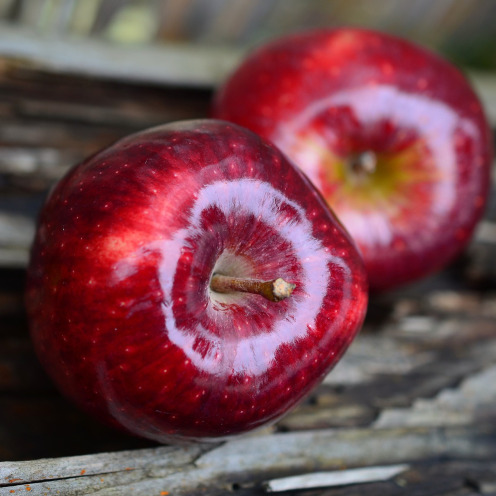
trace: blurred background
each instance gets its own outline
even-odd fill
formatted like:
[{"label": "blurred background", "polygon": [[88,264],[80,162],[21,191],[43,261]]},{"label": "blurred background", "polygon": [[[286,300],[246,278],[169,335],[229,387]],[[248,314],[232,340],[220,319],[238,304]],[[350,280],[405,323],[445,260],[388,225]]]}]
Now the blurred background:
[{"label": "blurred background", "polygon": [[360,25],[396,33],[438,50],[459,64],[475,68],[493,69],[496,64],[496,39],[494,23],[496,16],[496,2],[491,0],[297,0],[0,0],[0,16],[3,22],[15,27],[34,31],[41,36],[72,36],[101,39],[117,43],[163,44],[168,43],[191,43],[195,45],[246,47],[290,31],[319,26]]}]

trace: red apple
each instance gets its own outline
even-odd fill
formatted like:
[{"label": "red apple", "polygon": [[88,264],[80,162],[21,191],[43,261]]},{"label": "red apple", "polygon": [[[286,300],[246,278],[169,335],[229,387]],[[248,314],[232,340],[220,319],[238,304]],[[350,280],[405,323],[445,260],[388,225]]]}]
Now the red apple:
[{"label": "red apple", "polygon": [[218,91],[213,106],[213,116],[245,126],[273,142],[303,170],[321,192],[355,240],[364,259],[371,290],[386,290],[432,273],[450,262],[463,250],[482,214],[488,192],[490,164],[492,157],[490,130],[478,99],[461,73],[451,65],[437,56],[406,41],[384,34],[358,29],[338,29],[308,32],[283,38],[263,46],[249,56]]},{"label": "red apple", "polygon": [[[367,301],[365,270],[355,246],[308,179],[275,148],[253,133],[226,122],[203,120],[166,125],[129,136],[72,169],[53,191],[42,210],[28,273],[27,305],[32,336],[39,358],[61,390],[87,411],[101,419],[137,435],[162,442],[217,438],[242,433],[276,420],[310,391],[337,361],[362,325]],[[273,295],[272,279],[281,284],[284,295]]]}]

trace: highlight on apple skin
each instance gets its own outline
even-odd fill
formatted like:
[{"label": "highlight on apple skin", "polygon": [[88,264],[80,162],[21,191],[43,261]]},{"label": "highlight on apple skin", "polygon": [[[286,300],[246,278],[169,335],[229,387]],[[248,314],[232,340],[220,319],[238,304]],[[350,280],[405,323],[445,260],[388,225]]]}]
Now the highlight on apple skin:
[{"label": "highlight on apple skin", "polygon": [[317,30],[284,37],[266,44],[248,56],[220,88],[214,99],[212,116],[245,126],[274,143],[307,174],[351,234],[364,258],[371,291],[388,290],[423,277],[444,267],[464,250],[483,212],[489,190],[492,141],[489,127],[479,100],[461,72],[440,57],[407,41],[382,33],[352,28]]},{"label": "highlight on apple skin", "polygon": [[26,298],[31,334],[39,359],[62,392],[86,411],[105,422],[133,434],[161,442],[210,440],[243,433],[277,420],[314,388],[337,362],[362,325],[367,306],[367,282],[363,263],[351,239],[307,178],[274,147],[251,132],[229,123],[209,119],[168,124],[129,136],[74,167],[53,189],[41,213],[29,267]]}]

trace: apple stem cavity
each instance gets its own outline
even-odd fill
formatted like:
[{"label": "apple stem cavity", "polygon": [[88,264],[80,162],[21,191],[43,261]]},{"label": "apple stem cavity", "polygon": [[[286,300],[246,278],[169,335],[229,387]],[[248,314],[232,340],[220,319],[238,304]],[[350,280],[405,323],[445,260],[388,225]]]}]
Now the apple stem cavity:
[{"label": "apple stem cavity", "polygon": [[288,298],[292,293],[295,288],[295,284],[289,283],[282,278],[278,278],[268,281],[264,281],[256,279],[238,277],[234,277],[218,274],[214,274],[211,279],[210,285],[210,289],[215,292],[222,293],[243,292],[261,295],[270,301],[277,302]]},{"label": "apple stem cavity", "polygon": [[349,165],[352,175],[359,180],[364,178],[372,174],[376,171],[377,165],[377,155],[372,151],[365,151],[355,155],[350,159]]}]

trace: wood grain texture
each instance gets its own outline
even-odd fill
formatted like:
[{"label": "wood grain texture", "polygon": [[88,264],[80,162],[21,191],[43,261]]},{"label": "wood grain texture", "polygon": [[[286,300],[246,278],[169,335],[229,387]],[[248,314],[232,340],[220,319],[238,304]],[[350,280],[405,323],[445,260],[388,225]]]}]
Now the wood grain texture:
[{"label": "wood grain texture", "polygon": [[348,467],[369,466],[443,458],[458,459],[494,459],[496,455],[496,426],[480,423],[477,427],[469,426],[421,428],[316,430],[307,432],[255,436],[229,442],[217,447],[200,446],[185,448],[159,448],[79,457],[0,464],[0,480],[5,481],[0,494],[5,494],[13,487],[30,485],[31,493],[36,495],[49,491],[54,494],[58,491],[62,494],[117,494],[151,494],[166,490],[175,494],[187,494],[202,487],[220,490],[248,483],[261,483],[277,474],[277,476]]}]

